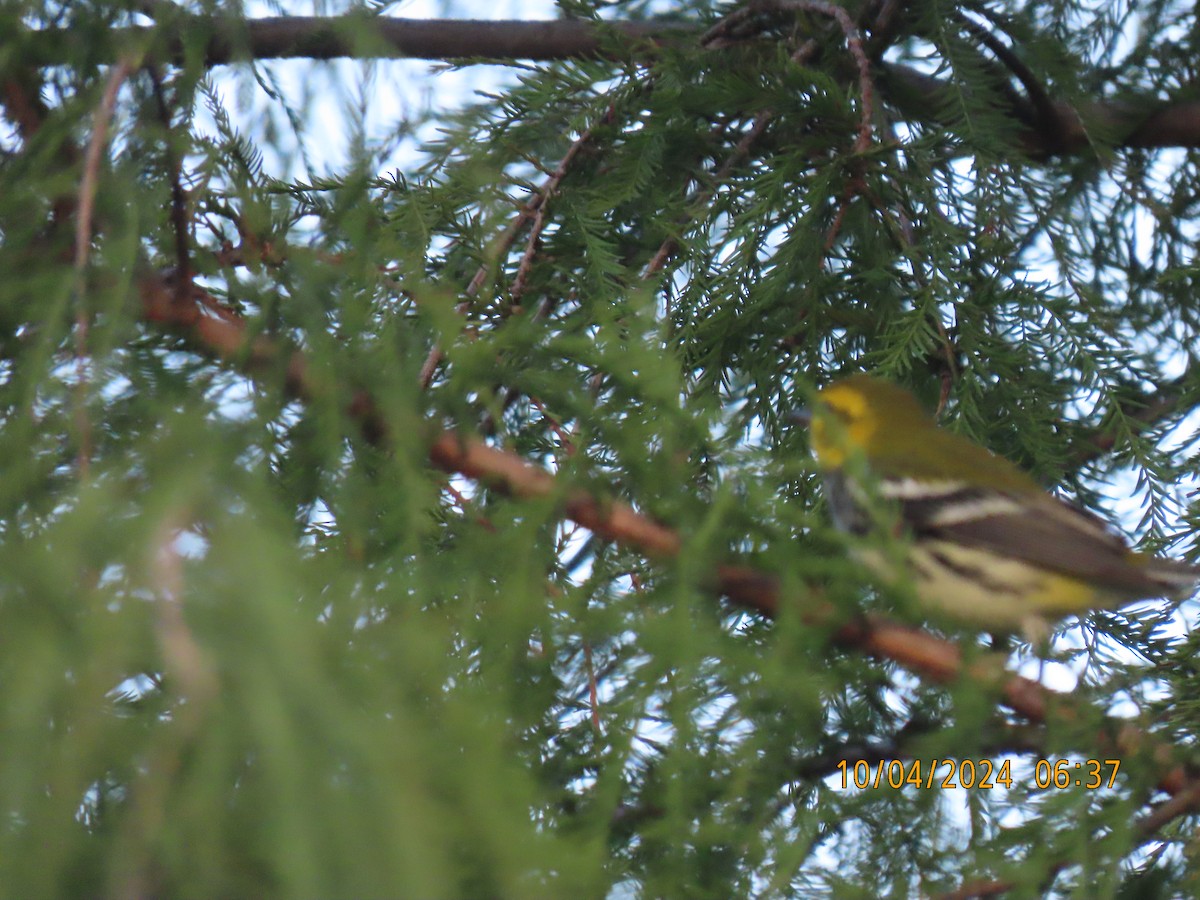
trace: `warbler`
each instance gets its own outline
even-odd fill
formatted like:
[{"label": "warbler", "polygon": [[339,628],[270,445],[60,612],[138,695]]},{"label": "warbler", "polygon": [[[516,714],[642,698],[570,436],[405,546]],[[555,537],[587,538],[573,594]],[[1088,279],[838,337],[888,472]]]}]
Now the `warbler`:
[{"label": "warbler", "polygon": [[[880,522],[879,507],[894,506],[897,524],[906,532],[898,559],[921,602],[931,610],[989,630],[1022,633],[1033,641],[1046,636],[1052,621],[1095,608],[1113,608],[1140,598],[1185,598],[1200,581],[1199,567],[1134,551],[1099,518],[1043,491],[1033,478],[1008,461],[965,438],[938,427],[910,392],[886,380],[855,374],[821,389],[809,415],[811,447],[826,484],[827,500],[837,527],[863,535]],[[888,554],[866,550],[862,561],[887,579],[900,577]]]}]

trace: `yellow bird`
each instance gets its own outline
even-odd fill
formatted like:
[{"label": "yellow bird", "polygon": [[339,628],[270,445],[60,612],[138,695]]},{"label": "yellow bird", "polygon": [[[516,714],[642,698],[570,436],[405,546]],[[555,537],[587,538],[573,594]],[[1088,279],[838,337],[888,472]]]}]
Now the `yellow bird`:
[{"label": "yellow bird", "polygon": [[1049,621],[1096,608],[1112,608],[1141,598],[1185,598],[1200,581],[1199,567],[1134,551],[1098,518],[1044,492],[1032,478],[1012,464],[963,437],[939,428],[911,393],[893,383],[866,375],[853,375],[819,391],[811,415],[810,445],[825,479],[828,501],[836,525],[852,533],[869,533],[882,508],[893,507],[906,535],[903,558],[908,571],[902,575],[878,552],[865,552],[863,562],[886,578],[908,577],[923,604],[954,619],[992,630],[1020,632],[1033,639],[1046,634]]}]

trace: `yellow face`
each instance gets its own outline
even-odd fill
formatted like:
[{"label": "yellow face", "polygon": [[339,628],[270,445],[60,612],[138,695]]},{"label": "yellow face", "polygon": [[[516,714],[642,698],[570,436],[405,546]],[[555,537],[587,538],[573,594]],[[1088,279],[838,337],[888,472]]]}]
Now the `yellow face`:
[{"label": "yellow face", "polygon": [[868,447],[879,424],[877,416],[871,410],[866,395],[852,384],[838,382],[821,391],[817,400],[810,432],[810,442],[819,464],[826,469],[840,468],[845,465],[848,447]]}]

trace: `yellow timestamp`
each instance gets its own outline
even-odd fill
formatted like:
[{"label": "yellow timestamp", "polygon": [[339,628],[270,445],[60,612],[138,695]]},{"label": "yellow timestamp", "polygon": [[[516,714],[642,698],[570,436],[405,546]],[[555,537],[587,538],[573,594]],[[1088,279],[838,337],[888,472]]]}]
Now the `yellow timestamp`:
[{"label": "yellow timestamp", "polygon": [[[948,790],[958,788],[987,790],[999,787],[1011,789],[1016,780],[1012,774],[1012,760],[1006,759],[997,762],[990,759],[935,759],[880,759],[873,763],[862,759],[854,761],[843,759],[837,763],[841,789],[889,788],[898,790],[905,787]],[[1033,767],[1033,785],[1039,789],[1063,789],[1073,786],[1089,789],[1114,786],[1120,763],[1118,759],[1055,760],[1037,759]]]},{"label": "yellow timestamp", "polygon": [[1114,787],[1120,764],[1120,759],[1093,759],[1075,760],[1061,759],[1053,761],[1046,759],[1038,759],[1034,767],[1034,785],[1040,789],[1062,789],[1072,786],[1093,790],[1105,786],[1110,789]]}]

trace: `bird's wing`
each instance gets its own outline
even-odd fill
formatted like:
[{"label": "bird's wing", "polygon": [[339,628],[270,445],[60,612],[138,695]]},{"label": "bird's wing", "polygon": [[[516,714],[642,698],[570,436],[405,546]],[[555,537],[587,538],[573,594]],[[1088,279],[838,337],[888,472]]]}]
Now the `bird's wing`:
[{"label": "bird's wing", "polygon": [[1136,554],[1099,518],[1047,494],[1015,495],[994,489],[968,486],[960,482],[922,483],[923,491],[913,482],[893,480],[881,485],[883,494],[897,500],[916,537],[938,539],[986,550],[1058,573],[1091,581],[1130,598],[1174,594],[1192,587],[1200,576],[1200,569],[1182,563]]}]

